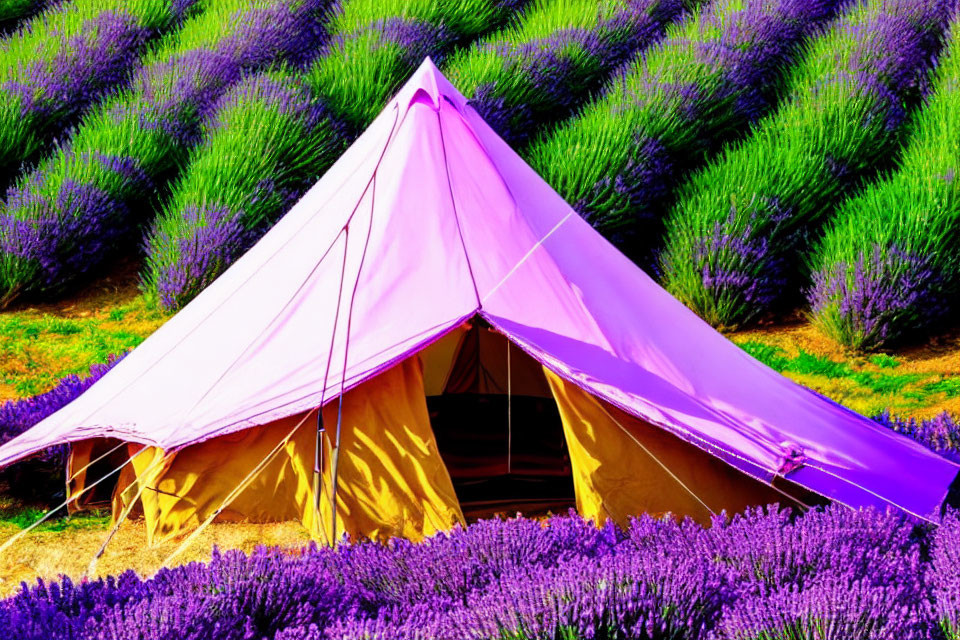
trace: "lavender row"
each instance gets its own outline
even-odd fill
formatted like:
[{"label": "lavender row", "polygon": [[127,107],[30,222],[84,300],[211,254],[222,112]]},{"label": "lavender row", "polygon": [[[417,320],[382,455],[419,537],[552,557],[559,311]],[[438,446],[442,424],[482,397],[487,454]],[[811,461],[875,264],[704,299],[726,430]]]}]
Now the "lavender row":
[{"label": "lavender row", "polygon": [[75,0],[55,10],[49,10],[28,23],[16,34],[0,43],[0,189],[9,184],[23,163],[35,158],[54,138],[75,123],[84,110],[125,84],[149,41],[176,26],[188,12],[195,12],[210,0]]},{"label": "lavender row", "polygon": [[662,37],[667,26],[698,2],[689,0],[632,0],[598,3],[594,0],[545,0],[527,8],[518,24],[493,35],[454,56],[444,71],[454,85],[461,88],[482,117],[512,146],[519,148],[545,126],[565,119],[596,93],[614,70]]},{"label": "lavender row", "polygon": [[200,124],[223,94],[246,73],[280,62],[303,64],[313,57],[325,39],[324,25],[330,12],[331,0],[229,0],[213,3],[149,58],[128,89],[84,118],[68,141],[9,191],[6,204],[0,212],[0,305],[25,295],[35,297],[55,293],[102,265],[147,217],[151,202],[201,139]]},{"label": "lavender row", "polygon": [[580,116],[531,146],[524,155],[534,168],[592,224],[625,247],[637,252],[655,246],[663,210],[682,174],[703,162],[722,142],[742,134],[757,119],[768,112],[783,92],[785,71],[797,57],[802,45],[835,15],[841,0],[718,0],[681,25],[669,31],[666,41],[629,65],[601,99],[588,106]]},{"label": "lavender row", "polygon": [[324,52],[301,77],[291,70],[250,78],[216,105],[204,126],[205,142],[195,150],[146,239],[147,264],[144,287],[155,294],[165,308],[176,308],[188,302],[239,257],[309,188],[343,151],[346,143],[372,120],[402,81],[429,55],[439,61],[457,45],[504,23],[513,13],[515,3],[492,0],[439,4],[401,0],[382,1],[373,5],[357,0],[346,3],[330,25],[331,39]]},{"label": "lavender row", "polygon": [[870,0],[851,14],[815,47],[795,71],[790,100],[774,116],[760,125],[748,140],[729,149],[686,184],[667,222],[667,239],[662,261],[666,288],[713,325],[738,327],[776,309],[797,291],[803,268],[800,256],[818,226],[840,202],[881,169],[902,140],[907,113],[920,100],[957,3],[952,0]]},{"label": "lavender row", "polygon": [[[869,186],[865,191],[843,203],[811,257],[813,286],[808,296],[815,324],[834,340],[856,349],[869,349],[919,337],[948,318],[957,307],[955,302],[960,291],[960,258],[955,248],[960,244],[960,58],[960,45],[955,34],[949,51],[941,63],[931,99],[910,127],[911,136],[896,172],[887,179]],[[952,31],[957,34],[960,20],[955,20]]]},{"label": "lavender row", "polygon": [[960,521],[951,513],[938,528],[920,527],[896,514],[833,507],[795,517],[784,511],[759,509],[730,519],[720,515],[709,530],[694,523],[642,516],[623,529],[612,526],[597,528],[575,516],[551,518],[545,522],[521,519],[483,521],[415,545],[408,542],[347,544],[333,549],[306,548],[301,554],[262,548],[248,556],[238,552],[215,553],[209,563],[164,569],[146,581],[133,574],[76,584],[65,578],[56,584],[41,582],[0,603],[0,629],[24,639],[109,638],[195,638],[301,640],[339,639],[398,640],[410,639],[591,638],[658,640],[738,640],[819,638],[841,640],[933,640],[956,637],[960,600]]}]

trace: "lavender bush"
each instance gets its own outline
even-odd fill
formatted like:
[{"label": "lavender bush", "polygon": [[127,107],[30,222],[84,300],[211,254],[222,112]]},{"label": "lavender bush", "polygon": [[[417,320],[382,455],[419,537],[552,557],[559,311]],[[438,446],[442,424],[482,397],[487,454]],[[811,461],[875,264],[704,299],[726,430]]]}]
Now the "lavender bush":
[{"label": "lavender bush", "polygon": [[[539,522],[521,519],[483,521],[416,544],[407,542],[343,544],[336,549],[309,547],[297,554],[263,547],[250,555],[215,552],[209,563],[165,569],[145,581],[128,572],[118,578],[82,583],[40,583],[0,602],[0,631],[22,638],[109,638],[113,640],[152,638],[267,638],[276,640],[469,638],[474,639],[530,638],[680,640],[835,639],[939,638],[938,623],[958,618],[956,584],[959,527],[951,515],[934,535],[896,514],[831,508],[797,517],[772,509],[717,522],[708,530],[690,521],[641,517],[624,530],[609,526],[600,530],[572,515]],[[778,570],[771,574],[751,570],[754,565]],[[933,543],[932,562],[920,552]]]},{"label": "lavender bush", "polygon": [[70,140],[60,145],[52,156],[10,190],[5,207],[0,212],[0,305],[23,295],[37,296],[57,293],[104,262],[144,218],[156,190],[162,187],[200,139],[200,122],[242,74],[283,61],[302,65],[314,55],[324,38],[324,26],[330,8],[330,0],[229,0],[212,4],[203,14],[187,22],[178,34],[153,55],[133,80],[133,86],[85,117]]},{"label": "lavender bush", "polygon": [[344,5],[344,10],[331,24],[333,37],[326,53],[312,66],[307,75],[309,84],[337,116],[359,133],[372,121],[399,87],[427,55],[439,66],[455,47],[467,43],[486,32],[503,26],[527,0],[353,0]]},{"label": "lavender bush", "polygon": [[[918,337],[944,321],[956,307],[955,301],[960,287],[960,258],[955,248],[960,242],[960,126],[960,46],[955,37],[940,66],[929,102],[910,125],[911,134],[898,169],[887,179],[873,184],[841,206],[810,258],[813,277],[809,297],[814,323],[830,337],[853,349],[870,349]],[[952,32],[956,34],[960,20],[954,20]]]},{"label": "lavender bush", "polygon": [[871,0],[850,12],[825,38],[820,39],[792,75],[790,100],[771,118],[760,125],[746,142],[727,149],[718,159],[686,184],[667,222],[667,239],[662,261],[665,288],[713,325],[732,328],[740,326],[775,308],[797,290],[799,255],[812,231],[846,195],[850,194],[886,162],[902,137],[907,109],[918,102],[956,4],[953,0]]},{"label": "lavender bush", "polygon": [[[70,375],[61,379],[51,390],[26,399],[9,401],[0,405],[0,445],[21,434],[78,397],[115,365],[123,356],[111,356],[106,364],[93,364],[86,376]],[[69,448],[65,445],[47,449],[32,458],[14,464],[0,471],[0,476],[7,480],[9,491],[12,495],[33,499],[48,500],[62,492],[64,487],[63,476]]]},{"label": "lavender bush", "polygon": [[688,7],[698,3],[691,0],[615,0],[598,3],[594,0],[544,0],[527,8],[518,24],[485,38],[469,49],[454,55],[444,71],[451,82],[462,90],[482,117],[514,148],[524,145],[535,131],[568,117],[599,89],[613,70],[662,37],[668,24],[680,17]]},{"label": "lavender bush", "polygon": [[22,163],[33,158],[56,136],[73,124],[84,110],[125,83],[145,46],[151,39],[176,26],[188,11],[198,11],[207,0],[75,0],[56,10],[47,11],[26,25],[15,35],[0,43],[0,187],[5,186]]},{"label": "lavender bush", "polygon": [[250,79],[216,105],[203,130],[206,141],[195,150],[146,241],[147,261],[145,288],[155,294],[165,308],[177,308],[188,302],[231,264],[283,214],[336,159],[350,139],[379,112],[395,89],[428,54],[439,60],[457,44],[503,23],[511,14],[514,4],[496,0],[443,3],[396,1],[372,3],[349,1],[329,25],[332,36],[325,53],[300,78],[288,71]]},{"label": "lavender bush", "polygon": [[269,72],[252,76],[229,91],[218,103],[204,129],[205,142],[198,147],[182,179],[177,184],[147,239],[147,286],[156,292],[163,307],[175,309],[194,297],[239,256],[272,225],[278,212],[286,211],[343,151],[344,132],[331,118],[322,104],[314,99],[304,83],[287,72]]},{"label": "lavender bush", "polygon": [[667,40],[630,64],[599,100],[585,108],[583,114],[530,146],[524,157],[583,217],[622,245],[637,251],[657,245],[660,214],[678,179],[691,168],[700,164],[721,142],[740,135],[775,104],[783,89],[785,72],[803,44],[833,16],[841,2],[837,0],[722,0],[712,3],[685,23],[669,30]]}]

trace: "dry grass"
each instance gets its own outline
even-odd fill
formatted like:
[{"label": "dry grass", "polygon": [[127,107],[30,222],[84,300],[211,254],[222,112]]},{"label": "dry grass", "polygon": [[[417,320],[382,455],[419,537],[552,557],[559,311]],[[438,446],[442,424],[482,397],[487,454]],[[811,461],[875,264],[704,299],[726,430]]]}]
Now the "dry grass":
[{"label": "dry grass", "polygon": [[[108,533],[105,527],[56,531],[30,532],[0,555],[0,596],[6,596],[18,590],[21,582],[33,583],[37,578],[52,579],[64,574],[72,579],[80,579]],[[263,523],[215,523],[207,527],[185,551],[172,562],[173,566],[195,561],[207,561],[214,546],[224,549],[238,549],[249,552],[259,545],[277,546],[297,550],[309,543],[309,537],[299,522]],[[180,541],[171,541],[151,547],[147,547],[145,527],[142,520],[131,520],[123,524],[97,565],[95,576],[115,575],[130,569],[145,577],[157,572],[165,558],[176,548]],[[0,525],[0,540],[6,540],[20,531],[15,525]]]},{"label": "dry grass", "polygon": [[[926,344],[909,347],[885,354],[860,354],[849,352],[817,331],[808,321],[794,321],[781,325],[731,333],[727,336],[738,344],[751,342],[769,345],[782,349],[788,358],[798,358],[802,352],[848,366],[854,376],[833,376],[800,371],[784,371],[784,375],[866,415],[874,415],[886,408],[896,415],[928,418],[945,411],[960,416],[960,395],[952,396],[944,392],[929,392],[928,385],[946,380],[960,380],[960,330],[933,337]],[[901,389],[877,390],[884,385],[863,384],[854,377],[861,372],[880,378],[916,379],[904,384]],[[896,362],[895,366],[879,366],[876,362],[881,359]]]}]

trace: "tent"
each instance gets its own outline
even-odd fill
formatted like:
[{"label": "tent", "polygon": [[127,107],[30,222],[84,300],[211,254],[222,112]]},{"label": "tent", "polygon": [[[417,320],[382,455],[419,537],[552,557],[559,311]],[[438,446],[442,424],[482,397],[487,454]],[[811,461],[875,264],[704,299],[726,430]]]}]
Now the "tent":
[{"label": "tent", "polygon": [[[822,498],[851,506],[892,506],[921,518],[940,510],[958,473],[957,465],[790,380],[751,358],[674,299],[588,225],[487,126],[428,59],[365,132],[311,190],[239,261],[78,399],[0,448],[0,467],[57,444],[72,443],[69,495],[77,506],[96,493],[91,479],[107,467],[119,469],[112,496],[116,517],[142,512],[154,542],[216,519],[299,519],[319,538],[354,536],[419,538],[464,520],[454,483],[473,474],[513,473],[513,468],[567,474],[583,516],[622,521],[642,511],[669,512],[708,521],[712,513],[772,501],[807,504]],[[559,435],[539,453],[527,435],[546,399]],[[454,439],[446,455],[430,421]],[[510,448],[528,438],[524,455]]]}]

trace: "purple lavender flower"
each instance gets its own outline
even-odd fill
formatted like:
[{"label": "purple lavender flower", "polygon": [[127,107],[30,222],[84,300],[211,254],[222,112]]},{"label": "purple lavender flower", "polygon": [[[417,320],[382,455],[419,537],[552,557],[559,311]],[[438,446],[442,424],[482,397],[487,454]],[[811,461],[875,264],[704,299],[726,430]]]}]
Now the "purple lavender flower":
[{"label": "purple lavender flower", "polygon": [[943,518],[934,538],[929,571],[929,576],[935,603],[935,616],[948,640],[957,640],[960,636],[960,519],[956,512],[948,512]]},{"label": "purple lavender flower", "polygon": [[[799,46],[834,14],[840,2],[828,0],[816,2],[785,0],[778,2],[746,2],[741,11],[720,3],[711,7],[678,38],[671,39],[623,72],[618,81],[608,86],[604,100],[579,121],[533,149],[535,166],[595,227],[614,237],[631,253],[651,249],[667,197],[674,190],[682,173],[695,167],[724,142],[739,134],[768,111],[783,89],[783,74]],[[578,145],[596,158],[559,162],[558,158]],[[606,149],[577,141],[588,136],[605,141]]]},{"label": "purple lavender flower", "polygon": [[[206,141],[196,152],[146,241],[148,287],[157,293],[164,308],[179,308],[199,293],[238,258],[307,191],[313,178],[327,168],[341,152],[346,133],[329,115],[323,103],[313,98],[304,85],[291,74],[274,72],[251,76],[234,87],[217,103],[205,126]],[[225,166],[222,160],[240,147],[250,156],[257,158],[246,167]]]},{"label": "purple lavender flower", "polygon": [[872,418],[878,423],[918,442],[933,451],[948,459],[960,463],[960,421],[946,411],[929,419],[919,420],[912,418],[908,419],[892,416],[888,410]]},{"label": "purple lavender flower", "polygon": [[820,640],[931,640],[923,600],[904,600],[902,590],[896,585],[880,585],[863,580],[852,580],[844,574],[828,574],[805,589],[792,584],[773,591],[742,598],[726,610],[713,637],[725,640],[754,640],[758,638],[780,638],[794,640],[813,638]]},{"label": "purple lavender flower", "polygon": [[[93,364],[85,377],[70,375],[60,379],[51,390],[26,399],[9,401],[0,405],[0,444],[5,443],[28,429],[74,400],[108,372],[124,356],[111,356],[106,364]],[[63,462],[66,447],[58,447],[41,454],[46,459],[57,462]]]},{"label": "purple lavender flower", "polygon": [[[813,274],[813,285],[809,295],[813,313],[821,325],[830,324],[830,334],[837,336],[842,335],[847,343],[856,348],[868,350],[896,341],[901,332],[917,324],[933,324],[948,312],[946,278],[934,265],[934,256],[913,256],[892,245],[885,251],[875,244],[870,257],[860,254],[853,265],[839,264],[821,268]],[[924,314],[924,319],[916,318],[916,314]]]}]

